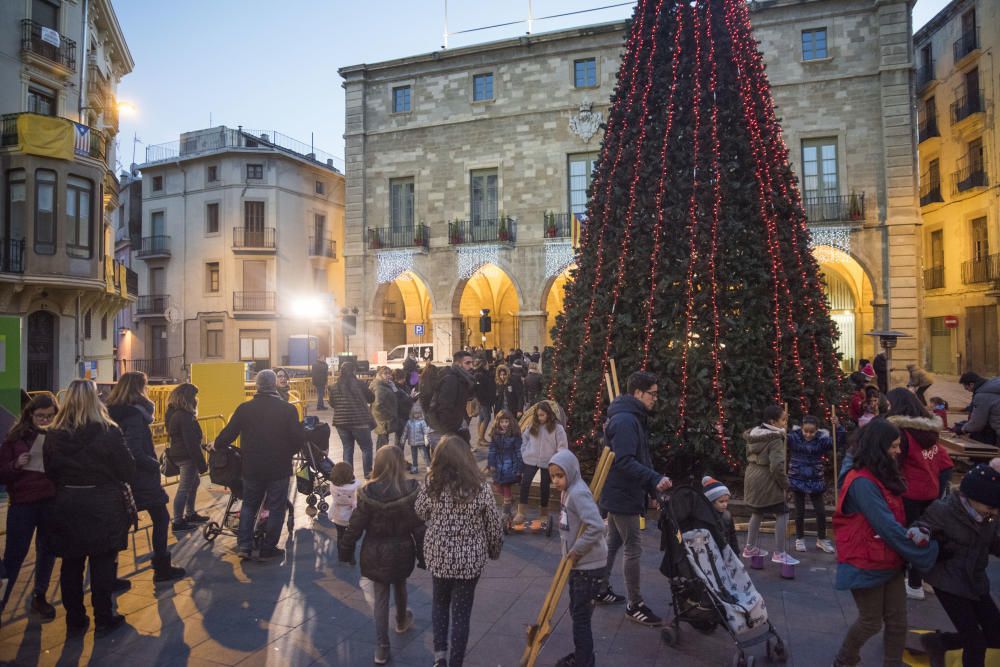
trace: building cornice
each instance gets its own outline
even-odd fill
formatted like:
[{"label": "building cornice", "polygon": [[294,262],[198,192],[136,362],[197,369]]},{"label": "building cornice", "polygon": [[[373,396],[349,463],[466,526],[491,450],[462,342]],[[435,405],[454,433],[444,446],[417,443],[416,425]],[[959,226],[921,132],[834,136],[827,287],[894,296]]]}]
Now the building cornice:
[{"label": "building cornice", "polygon": [[[96,17],[101,27],[113,45],[112,60],[118,60],[121,68],[118,76],[123,76],[132,72],[134,68],[134,61],[126,42],[125,37],[110,0],[93,0],[93,9],[96,13]],[[86,44],[83,49],[86,50]]]}]

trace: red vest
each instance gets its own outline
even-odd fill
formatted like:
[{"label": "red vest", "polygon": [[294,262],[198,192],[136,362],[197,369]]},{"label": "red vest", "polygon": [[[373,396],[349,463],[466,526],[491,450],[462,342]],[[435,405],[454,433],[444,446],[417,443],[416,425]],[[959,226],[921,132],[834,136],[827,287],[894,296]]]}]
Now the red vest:
[{"label": "red vest", "polygon": [[849,515],[844,514],[842,508],[844,500],[851,485],[857,478],[863,478],[875,483],[885,499],[896,521],[901,525],[905,525],[905,515],[902,498],[892,493],[867,469],[848,471],[848,473],[840,489],[835,513],[832,521],[837,547],[837,563],[845,563],[866,570],[885,570],[902,568],[905,560],[878,536],[860,511]]},{"label": "red vest", "polygon": [[937,444],[927,449],[922,449],[919,444],[904,428],[902,432],[908,443],[907,451],[901,462],[900,472],[907,486],[903,496],[908,499],[918,501],[931,501],[937,499],[940,494],[939,472],[940,468],[937,458],[939,448]]}]

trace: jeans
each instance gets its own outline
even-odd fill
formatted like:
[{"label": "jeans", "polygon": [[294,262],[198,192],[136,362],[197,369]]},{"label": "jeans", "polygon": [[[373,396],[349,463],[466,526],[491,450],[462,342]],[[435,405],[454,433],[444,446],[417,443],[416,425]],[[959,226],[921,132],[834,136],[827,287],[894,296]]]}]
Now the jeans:
[{"label": "jeans", "polygon": [[430,467],[430,456],[428,448],[426,445],[411,445],[412,465],[414,468],[418,467],[418,454],[422,452],[427,466]]},{"label": "jeans", "polygon": [[537,472],[541,472],[540,489],[540,508],[548,509],[550,494],[550,484],[551,480],[547,466],[541,467],[534,466],[524,463],[522,466],[522,471],[519,500],[520,504],[527,504],[530,492],[531,484]]},{"label": "jeans", "polygon": [[870,588],[852,589],[851,591],[858,609],[858,618],[850,627],[837,655],[837,664],[848,665],[857,665],[860,661],[860,650],[865,643],[885,626],[883,641],[884,651],[883,665],[903,666],[902,660],[907,628],[907,607],[903,573],[900,572],[883,585]]},{"label": "jeans", "polygon": [[957,596],[935,588],[935,592],[942,606],[957,630],[958,640],[956,647],[963,648],[963,667],[983,667],[987,648],[1000,649],[1000,611],[989,592],[977,600],[971,600]]},{"label": "jeans", "polygon": [[355,441],[361,448],[363,471],[365,478],[370,477],[373,461],[373,447],[370,428],[364,427],[345,427],[337,426],[336,428],[343,447],[343,461],[353,466]]},{"label": "jeans", "polygon": [[324,395],[326,391],[326,385],[314,385],[317,395],[317,410],[325,410],[324,399]]},{"label": "jeans", "polygon": [[181,522],[185,516],[194,515],[197,492],[200,485],[200,476],[198,472],[197,464],[193,461],[177,461],[177,466],[180,470],[178,485],[173,504],[174,521]]},{"label": "jeans", "polygon": [[[926,509],[932,504],[932,500],[923,501],[913,500],[903,498],[904,509],[907,526],[911,526],[916,520],[920,518]],[[908,585],[912,588],[921,588],[923,582],[921,574],[916,568],[910,566],[907,570]]]},{"label": "jeans", "polygon": [[155,557],[163,557],[169,555],[168,546],[168,532],[170,521],[170,516],[166,504],[161,504],[146,509],[152,523],[152,540],[153,552]]},{"label": "jeans", "polygon": [[640,591],[640,562],[642,550],[638,515],[628,515],[608,513],[608,557],[601,584],[601,591],[609,589],[609,580],[617,553],[624,545],[623,571],[625,579],[627,601],[629,605],[634,605],[643,601]]},{"label": "jeans", "polygon": [[570,598],[569,610],[572,620],[575,666],[580,667],[594,667],[594,647],[591,621],[594,605],[594,599],[601,589],[601,569],[582,570],[572,569],[569,580]]},{"label": "jeans", "polygon": [[367,601],[372,608],[374,617],[376,645],[389,646],[389,607],[390,585],[394,594],[396,613],[397,625],[405,619],[407,607],[407,598],[406,579],[389,584],[375,581],[362,577],[360,585]]},{"label": "jeans", "polygon": [[[817,532],[817,539],[826,539],[826,524],[824,494],[821,492],[808,495],[816,516]],[[806,494],[798,491],[793,491],[795,503],[796,517],[796,539],[804,539],[804,527],[806,511],[805,502]]]},{"label": "jeans", "polygon": [[288,477],[272,481],[253,480],[243,478],[244,496],[241,508],[238,535],[238,549],[242,551],[251,551],[253,546],[253,535],[258,513],[266,497],[266,507],[269,513],[266,524],[263,546],[276,547],[281,534],[288,502]]},{"label": "jeans", "polygon": [[927,385],[925,386],[921,386],[916,388],[915,392],[917,396],[920,400],[925,407],[927,405],[927,401],[924,395],[931,385]]},{"label": "jeans", "polygon": [[[112,551],[105,554],[89,556],[90,572],[91,598],[96,624],[104,624],[110,622],[112,615],[112,591],[116,576],[115,562],[116,552]],[[60,575],[60,583],[63,605],[66,611],[67,623],[78,624],[87,616],[83,601],[84,591],[83,581],[85,565],[89,557],[84,556],[76,558],[63,558]]]},{"label": "jeans", "polygon": [[3,555],[3,566],[9,579],[6,590],[0,603],[0,610],[5,608],[11,594],[20,569],[27,555],[33,537],[35,537],[35,579],[34,594],[45,599],[56,557],[46,549],[45,533],[42,522],[42,516],[48,501],[30,503],[9,504],[7,512],[6,535],[6,544]]},{"label": "jeans", "polygon": [[[433,638],[435,658],[447,658],[449,667],[462,667],[468,639],[471,614],[474,601],[475,588],[479,579],[457,579],[433,577],[432,613]],[[448,656],[449,640],[449,621],[451,634],[451,650]]]}]

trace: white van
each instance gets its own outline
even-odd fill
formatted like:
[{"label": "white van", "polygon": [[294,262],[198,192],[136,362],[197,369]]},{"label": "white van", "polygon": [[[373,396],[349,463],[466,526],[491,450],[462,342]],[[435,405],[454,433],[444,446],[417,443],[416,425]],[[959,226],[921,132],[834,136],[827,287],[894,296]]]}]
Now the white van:
[{"label": "white van", "polygon": [[412,353],[416,356],[422,368],[425,359],[434,359],[433,348],[433,344],[424,343],[422,344],[410,344],[397,346],[388,352],[385,365],[391,369],[401,369],[406,358]]}]

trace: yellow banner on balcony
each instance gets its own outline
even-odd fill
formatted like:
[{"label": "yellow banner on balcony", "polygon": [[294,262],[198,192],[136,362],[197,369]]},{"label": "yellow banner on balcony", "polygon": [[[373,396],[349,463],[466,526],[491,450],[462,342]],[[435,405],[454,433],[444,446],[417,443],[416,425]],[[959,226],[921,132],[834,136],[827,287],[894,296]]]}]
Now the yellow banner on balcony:
[{"label": "yellow banner on balcony", "polygon": [[18,137],[22,152],[37,155],[72,161],[74,155],[75,137],[74,124],[65,119],[31,114],[20,114],[17,118]]}]

